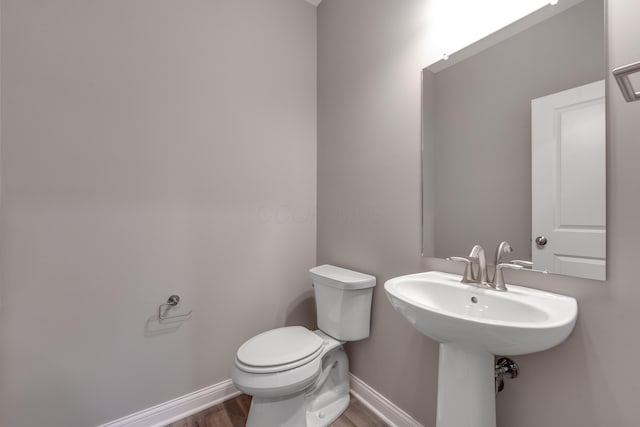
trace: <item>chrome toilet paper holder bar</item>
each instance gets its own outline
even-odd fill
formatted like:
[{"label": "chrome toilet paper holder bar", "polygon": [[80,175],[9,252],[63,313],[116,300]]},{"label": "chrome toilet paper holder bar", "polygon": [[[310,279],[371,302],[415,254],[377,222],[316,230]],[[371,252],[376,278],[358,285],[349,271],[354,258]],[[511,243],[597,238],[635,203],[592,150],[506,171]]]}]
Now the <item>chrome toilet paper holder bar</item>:
[{"label": "chrome toilet paper holder bar", "polygon": [[631,81],[629,78],[630,75],[640,71],[640,61],[634,63],[614,69],[612,72],[621,90],[625,100],[628,102],[631,102],[640,100],[640,92],[635,90]]},{"label": "chrome toilet paper holder bar", "polygon": [[166,320],[171,319],[184,318],[188,317],[192,314],[193,310],[191,310],[187,313],[170,316],[166,314],[168,312],[169,308],[174,307],[178,305],[180,301],[180,296],[174,294],[169,297],[166,303],[160,305],[158,309],[158,316],[159,320]]}]

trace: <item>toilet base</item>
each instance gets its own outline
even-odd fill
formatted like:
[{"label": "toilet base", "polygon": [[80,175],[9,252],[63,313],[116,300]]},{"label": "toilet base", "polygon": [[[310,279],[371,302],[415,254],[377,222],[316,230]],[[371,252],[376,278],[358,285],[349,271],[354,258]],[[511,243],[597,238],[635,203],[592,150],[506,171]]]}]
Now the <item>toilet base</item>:
[{"label": "toilet base", "polygon": [[350,399],[348,393],[346,396],[342,396],[332,403],[321,409],[314,411],[309,411],[306,415],[307,427],[326,427],[337,419],[348,407]]},{"label": "toilet base", "polygon": [[268,397],[253,396],[246,427],[326,427],[338,418],[347,409],[349,402],[349,387],[348,358],[341,346],[327,353],[323,359],[323,367],[316,384],[308,389],[295,394],[282,397]]},{"label": "toilet base", "polygon": [[299,393],[295,395],[282,398],[273,398],[253,397],[250,408],[246,427],[298,427],[306,425],[306,409],[304,393]]},{"label": "toilet base", "polygon": [[246,427],[326,427],[333,422],[347,409],[350,400],[349,395],[339,397],[338,399],[325,407],[315,411],[308,411],[304,401],[304,393],[296,396],[283,399],[267,399],[254,397],[252,401],[247,422]]}]

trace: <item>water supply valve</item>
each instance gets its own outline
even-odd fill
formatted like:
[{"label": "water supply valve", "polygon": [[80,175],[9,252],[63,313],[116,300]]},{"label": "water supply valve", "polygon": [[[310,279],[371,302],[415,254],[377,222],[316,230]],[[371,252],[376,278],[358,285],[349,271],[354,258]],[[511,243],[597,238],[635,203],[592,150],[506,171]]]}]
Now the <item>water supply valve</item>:
[{"label": "water supply valve", "polygon": [[519,367],[516,362],[509,358],[505,357],[500,357],[496,360],[495,369],[495,393],[501,392],[504,388],[504,378],[508,378],[513,379],[518,377],[519,373]]}]

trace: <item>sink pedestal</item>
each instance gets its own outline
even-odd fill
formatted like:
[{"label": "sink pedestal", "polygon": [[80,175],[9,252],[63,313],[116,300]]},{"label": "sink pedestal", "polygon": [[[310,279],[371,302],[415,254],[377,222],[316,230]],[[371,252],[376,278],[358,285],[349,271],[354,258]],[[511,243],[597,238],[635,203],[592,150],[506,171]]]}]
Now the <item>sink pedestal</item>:
[{"label": "sink pedestal", "polygon": [[463,426],[484,427],[496,427],[495,394],[495,364],[494,355],[469,345],[457,343],[441,343],[439,351],[438,390],[437,401],[437,420],[436,427],[459,427]]}]

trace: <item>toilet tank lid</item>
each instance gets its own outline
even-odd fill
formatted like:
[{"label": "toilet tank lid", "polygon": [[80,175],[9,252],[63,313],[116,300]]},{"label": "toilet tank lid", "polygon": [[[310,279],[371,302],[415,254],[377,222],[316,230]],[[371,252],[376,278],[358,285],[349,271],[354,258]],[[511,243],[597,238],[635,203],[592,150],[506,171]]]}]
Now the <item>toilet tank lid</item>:
[{"label": "toilet tank lid", "polygon": [[376,285],[376,278],[370,275],[331,265],[326,264],[310,269],[310,275],[314,283],[330,286],[342,289],[360,289],[371,288]]}]

